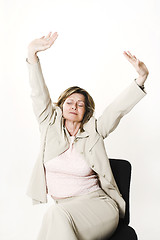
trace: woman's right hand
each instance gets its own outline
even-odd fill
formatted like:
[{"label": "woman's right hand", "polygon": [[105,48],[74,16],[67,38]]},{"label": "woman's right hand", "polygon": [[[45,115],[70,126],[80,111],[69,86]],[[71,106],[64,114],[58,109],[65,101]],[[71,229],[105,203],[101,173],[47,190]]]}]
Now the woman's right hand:
[{"label": "woman's right hand", "polygon": [[53,35],[52,32],[49,32],[49,33],[46,37],[44,36],[40,38],[36,39],[35,39],[28,45],[28,49],[29,55],[34,55],[38,52],[43,51],[51,47],[58,36],[57,32],[56,31]]}]

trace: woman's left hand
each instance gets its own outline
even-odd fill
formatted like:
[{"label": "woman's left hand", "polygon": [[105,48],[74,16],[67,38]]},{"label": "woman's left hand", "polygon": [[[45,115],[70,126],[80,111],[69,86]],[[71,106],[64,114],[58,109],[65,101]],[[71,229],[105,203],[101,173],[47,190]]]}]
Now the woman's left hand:
[{"label": "woman's left hand", "polygon": [[137,77],[137,82],[139,85],[143,85],[146,80],[149,73],[149,72],[145,64],[138,59],[137,59],[135,55],[132,55],[129,51],[125,52],[125,50],[123,53],[124,55],[127,59],[134,67],[138,73],[139,75],[138,79]]}]

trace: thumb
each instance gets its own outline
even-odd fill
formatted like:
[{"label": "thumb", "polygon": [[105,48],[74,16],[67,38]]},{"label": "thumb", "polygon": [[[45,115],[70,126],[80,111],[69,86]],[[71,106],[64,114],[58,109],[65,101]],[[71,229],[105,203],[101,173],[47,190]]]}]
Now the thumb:
[{"label": "thumb", "polygon": [[137,64],[139,67],[140,64],[140,60],[138,58],[137,60]]},{"label": "thumb", "polygon": [[42,39],[46,36],[43,36],[39,39]]}]

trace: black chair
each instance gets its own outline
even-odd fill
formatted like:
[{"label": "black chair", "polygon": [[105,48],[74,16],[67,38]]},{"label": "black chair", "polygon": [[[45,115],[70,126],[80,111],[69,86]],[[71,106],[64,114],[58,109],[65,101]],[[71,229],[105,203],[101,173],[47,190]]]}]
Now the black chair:
[{"label": "black chair", "polygon": [[[136,240],[138,239],[135,231],[132,227],[128,226],[130,221],[129,199],[130,184],[131,176],[131,165],[127,160],[117,159],[113,159],[109,158],[110,162],[111,168],[117,184],[121,193],[123,197],[126,202],[126,210],[124,219],[120,219],[118,226],[115,232],[111,237],[109,240]],[[103,240],[109,239],[107,238],[103,238]]]}]

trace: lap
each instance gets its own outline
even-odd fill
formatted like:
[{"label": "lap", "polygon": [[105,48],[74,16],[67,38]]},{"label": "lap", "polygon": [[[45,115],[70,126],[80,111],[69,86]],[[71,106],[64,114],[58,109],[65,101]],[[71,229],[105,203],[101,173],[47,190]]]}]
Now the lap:
[{"label": "lap", "polygon": [[56,202],[54,209],[56,208],[63,212],[65,217],[67,217],[69,221],[75,228],[79,238],[77,239],[91,240],[96,239],[102,237],[106,235],[110,236],[115,230],[118,224],[119,218],[119,213],[118,208],[114,200],[107,196],[103,190],[99,190],[82,196],[79,196],[65,199],[61,199]]}]

